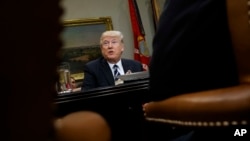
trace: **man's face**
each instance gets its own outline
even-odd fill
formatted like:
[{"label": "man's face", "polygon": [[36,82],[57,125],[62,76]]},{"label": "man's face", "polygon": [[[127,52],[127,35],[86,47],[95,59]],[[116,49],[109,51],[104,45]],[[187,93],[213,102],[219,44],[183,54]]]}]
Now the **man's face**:
[{"label": "man's face", "polygon": [[101,47],[101,51],[104,58],[106,59],[111,63],[116,63],[120,60],[122,53],[124,49],[124,45],[118,37],[104,37],[103,40]]}]

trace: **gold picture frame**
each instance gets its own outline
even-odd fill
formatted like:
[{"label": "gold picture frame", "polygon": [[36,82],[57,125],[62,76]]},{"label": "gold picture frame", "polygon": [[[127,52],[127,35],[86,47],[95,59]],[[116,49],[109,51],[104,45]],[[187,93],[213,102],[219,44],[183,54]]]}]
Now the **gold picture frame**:
[{"label": "gold picture frame", "polygon": [[157,29],[159,20],[165,4],[167,4],[169,0],[151,0],[152,7],[153,11],[154,19],[155,29]]},{"label": "gold picture frame", "polygon": [[111,17],[100,17],[98,18],[91,18],[79,19],[69,20],[63,21],[64,29],[61,35],[63,44],[61,55],[62,60],[61,58],[63,64],[67,63],[70,67],[70,70],[71,76],[75,78],[75,80],[80,80],[84,79],[84,75],[83,71],[84,65],[88,62],[101,56],[100,48],[99,47],[100,37],[102,33],[103,32],[107,30],[112,30],[113,28]]}]

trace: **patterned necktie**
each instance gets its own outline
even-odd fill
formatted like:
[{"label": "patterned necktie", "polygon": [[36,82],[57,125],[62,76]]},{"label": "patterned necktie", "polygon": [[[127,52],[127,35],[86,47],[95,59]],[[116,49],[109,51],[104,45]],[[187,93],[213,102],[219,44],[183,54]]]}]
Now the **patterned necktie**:
[{"label": "patterned necktie", "polygon": [[114,72],[114,77],[115,81],[119,79],[116,77],[120,75],[120,74],[118,70],[118,66],[116,64],[113,66]]}]

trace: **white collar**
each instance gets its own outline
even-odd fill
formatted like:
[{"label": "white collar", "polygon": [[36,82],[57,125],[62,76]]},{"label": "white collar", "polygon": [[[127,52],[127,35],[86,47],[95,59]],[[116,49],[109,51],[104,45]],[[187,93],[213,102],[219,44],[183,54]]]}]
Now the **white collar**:
[{"label": "white collar", "polygon": [[[116,64],[118,67],[118,69],[121,75],[125,74],[124,73],[124,72],[121,59],[116,63]],[[109,65],[111,69],[112,71],[112,69],[115,64],[112,64],[113,63],[108,62]]]}]

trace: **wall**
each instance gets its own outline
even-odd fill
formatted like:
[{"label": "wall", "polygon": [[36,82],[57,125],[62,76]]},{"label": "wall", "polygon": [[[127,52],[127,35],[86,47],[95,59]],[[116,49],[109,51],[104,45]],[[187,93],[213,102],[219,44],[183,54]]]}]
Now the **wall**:
[{"label": "wall", "polygon": [[[125,47],[126,47],[123,56],[125,58],[129,58],[133,59],[133,47],[134,49],[133,38],[132,28],[131,24],[129,11],[128,0],[62,0],[62,6],[64,9],[64,15],[62,16],[62,20],[67,20],[83,18],[94,18],[98,17],[111,16],[114,30],[119,30],[124,33]],[[150,55],[152,52],[152,39],[155,31],[154,27],[151,4],[150,0],[137,0],[138,7],[139,9],[146,36],[146,42],[150,52]]]}]

